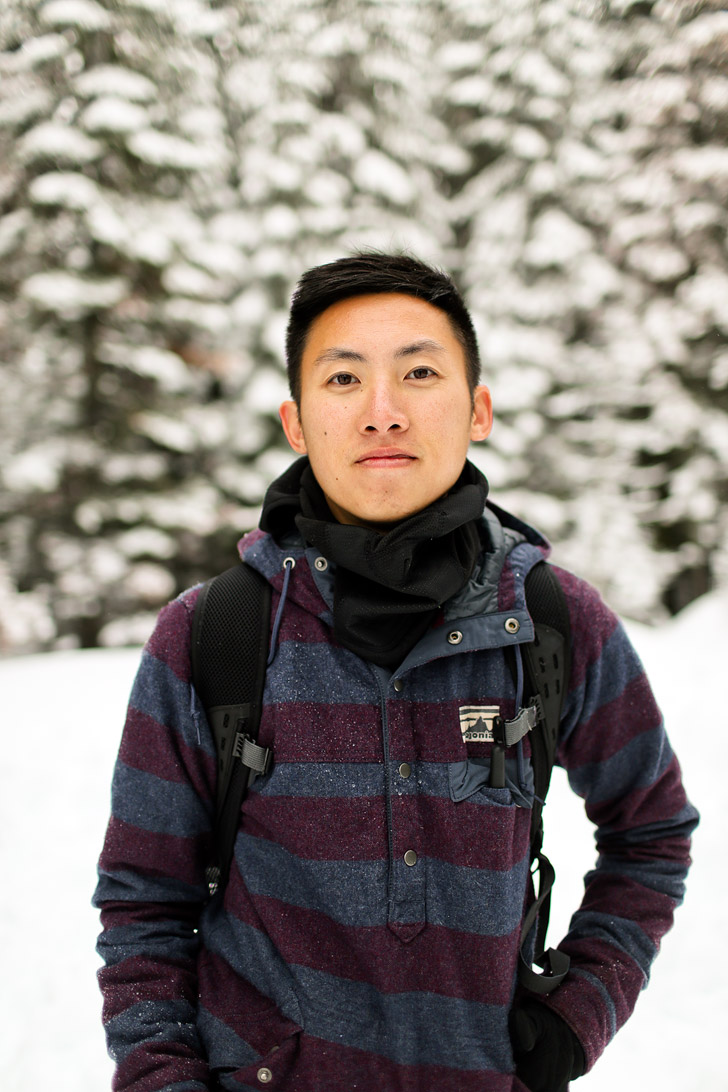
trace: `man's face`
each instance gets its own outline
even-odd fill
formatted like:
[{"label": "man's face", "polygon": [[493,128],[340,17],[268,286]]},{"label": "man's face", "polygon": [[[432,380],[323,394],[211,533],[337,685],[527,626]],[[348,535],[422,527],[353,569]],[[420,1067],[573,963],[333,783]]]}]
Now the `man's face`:
[{"label": "man's face", "polygon": [[491,399],[486,386],[477,387],[472,398],[468,387],[464,353],[446,314],[431,304],[405,294],[370,294],[342,300],[318,315],[310,327],[302,359],[300,415],[294,401],[284,401],[280,411],[285,434],[295,453],[308,455],[314,473],[334,516],[340,523],[379,527],[415,514],[447,492],[461,474],[470,441],[485,439],[492,425]]}]

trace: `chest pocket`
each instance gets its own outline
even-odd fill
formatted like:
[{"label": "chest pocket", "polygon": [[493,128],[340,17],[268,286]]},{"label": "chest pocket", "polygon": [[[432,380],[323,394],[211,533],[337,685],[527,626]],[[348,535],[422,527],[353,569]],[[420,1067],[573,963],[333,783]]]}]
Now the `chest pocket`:
[{"label": "chest pocket", "polygon": [[491,761],[488,755],[468,755],[464,760],[448,763],[448,774],[450,797],[456,803],[473,798],[477,793],[483,803],[504,806],[515,806],[531,809],[534,798],[534,778],[531,760],[525,757],[520,761],[517,757],[505,757],[505,787],[495,788],[490,785]]}]

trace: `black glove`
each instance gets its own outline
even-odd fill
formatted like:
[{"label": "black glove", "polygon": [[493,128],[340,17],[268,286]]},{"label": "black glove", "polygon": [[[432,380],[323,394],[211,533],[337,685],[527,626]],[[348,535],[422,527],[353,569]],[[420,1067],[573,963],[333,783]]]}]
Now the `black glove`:
[{"label": "black glove", "polygon": [[569,1081],[583,1075],[586,1065],[584,1051],[578,1039],[563,1019],[550,1009],[540,1003],[528,1000],[523,1002],[510,1014],[510,1031],[516,1065],[516,1074],[531,1092],[566,1092]]}]

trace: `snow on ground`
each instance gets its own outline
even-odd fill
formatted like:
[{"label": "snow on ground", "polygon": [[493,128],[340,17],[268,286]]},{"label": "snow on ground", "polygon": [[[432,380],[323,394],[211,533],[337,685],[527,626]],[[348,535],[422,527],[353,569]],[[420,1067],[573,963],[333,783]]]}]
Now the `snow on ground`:
[{"label": "snow on ground", "polygon": [[[109,803],[109,786],[126,700],[138,659],[137,650],[59,653],[0,661],[0,693],[5,716],[4,747],[0,761],[0,847],[4,880],[0,897],[0,931],[4,944],[0,1020],[4,1040],[0,1061],[0,1078],[4,1092],[31,1092],[52,1087],[55,1092],[104,1092],[112,1074],[102,1038],[94,945],[99,923],[90,902]],[[666,714],[671,739],[681,759],[689,792],[704,816],[694,842],[695,864],[686,900],[632,1021],[622,1030],[594,1071],[574,1086],[581,1092],[644,1092],[725,1092],[728,1085],[719,1054],[723,1020],[728,1012],[728,984],[716,955],[721,951],[728,891],[725,866],[727,739],[722,673],[728,640],[728,592],[702,598],[663,628],[629,627]],[[581,877],[592,861],[591,835],[579,803],[556,770],[546,812],[547,848],[558,871],[550,936],[552,943],[562,934],[581,893]]]}]

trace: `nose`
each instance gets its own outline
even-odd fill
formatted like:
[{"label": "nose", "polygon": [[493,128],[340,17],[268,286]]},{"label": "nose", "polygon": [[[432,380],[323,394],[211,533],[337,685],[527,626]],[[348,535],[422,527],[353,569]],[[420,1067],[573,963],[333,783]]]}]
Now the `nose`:
[{"label": "nose", "polygon": [[388,377],[380,377],[371,383],[361,419],[361,431],[385,433],[391,431],[406,430],[409,426],[409,422],[401,392],[398,392],[396,383]]}]

